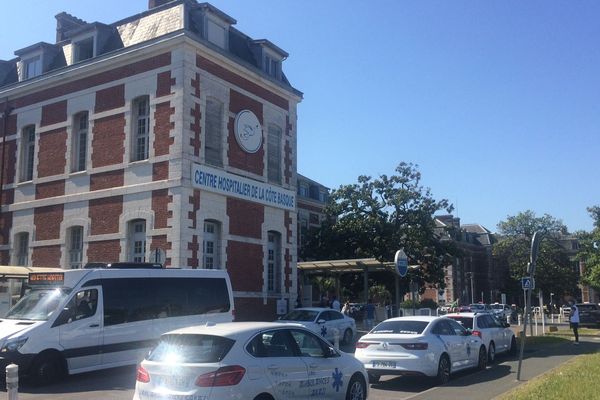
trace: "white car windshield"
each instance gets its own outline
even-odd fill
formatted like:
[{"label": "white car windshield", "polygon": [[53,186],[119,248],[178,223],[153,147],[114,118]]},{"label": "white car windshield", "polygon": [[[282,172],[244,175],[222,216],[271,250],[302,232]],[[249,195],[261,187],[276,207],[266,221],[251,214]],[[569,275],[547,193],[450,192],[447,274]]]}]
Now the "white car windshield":
[{"label": "white car windshield", "polygon": [[318,311],[308,310],[302,310],[298,309],[291,312],[281,318],[281,320],[296,321],[314,321],[318,314]]},{"label": "white car windshield", "polygon": [[49,289],[31,290],[10,309],[4,318],[9,319],[27,320],[44,321],[48,319],[53,312],[57,310],[58,306],[63,302],[68,295],[68,291],[56,288],[57,289]]}]

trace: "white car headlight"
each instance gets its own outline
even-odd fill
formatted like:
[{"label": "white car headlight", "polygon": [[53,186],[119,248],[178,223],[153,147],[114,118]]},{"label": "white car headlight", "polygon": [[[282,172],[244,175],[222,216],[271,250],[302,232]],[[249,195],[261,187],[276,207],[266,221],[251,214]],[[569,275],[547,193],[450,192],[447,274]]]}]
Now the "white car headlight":
[{"label": "white car headlight", "polygon": [[19,337],[17,338],[9,339],[5,341],[0,349],[1,354],[2,353],[10,351],[17,351],[25,344],[28,339],[28,337]]}]

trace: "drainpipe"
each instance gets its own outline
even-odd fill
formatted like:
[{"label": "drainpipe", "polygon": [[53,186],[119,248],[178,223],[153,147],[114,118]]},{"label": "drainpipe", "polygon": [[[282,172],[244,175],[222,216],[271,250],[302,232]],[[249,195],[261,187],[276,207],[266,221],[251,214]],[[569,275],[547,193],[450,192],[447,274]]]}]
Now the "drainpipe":
[{"label": "drainpipe", "polygon": [[5,158],[6,138],[8,126],[8,118],[11,113],[13,109],[9,104],[7,98],[5,98],[3,111],[2,116],[3,121],[2,138],[1,154],[0,173],[0,215],[2,212],[3,201],[2,194],[3,196],[4,174]]}]

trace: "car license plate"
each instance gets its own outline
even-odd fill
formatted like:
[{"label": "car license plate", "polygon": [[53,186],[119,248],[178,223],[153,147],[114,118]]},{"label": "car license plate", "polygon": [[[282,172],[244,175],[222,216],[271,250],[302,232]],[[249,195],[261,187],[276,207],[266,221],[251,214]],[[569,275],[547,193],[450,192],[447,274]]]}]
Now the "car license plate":
[{"label": "car license plate", "polygon": [[373,368],[396,368],[396,362],[394,361],[384,361],[374,360],[376,361],[372,361]]},{"label": "car license plate", "polygon": [[166,375],[168,376],[153,376],[150,381],[154,380],[156,386],[159,386],[174,389],[182,389],[186,387],[188,382],[188,377],[183,376]]}]

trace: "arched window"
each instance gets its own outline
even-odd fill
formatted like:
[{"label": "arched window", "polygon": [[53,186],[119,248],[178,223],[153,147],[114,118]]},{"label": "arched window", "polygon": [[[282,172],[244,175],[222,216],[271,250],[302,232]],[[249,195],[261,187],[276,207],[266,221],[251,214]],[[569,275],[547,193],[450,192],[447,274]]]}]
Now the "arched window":
[{"label": "arched window", "polygon": [[132,105],[132,123],[133,131],[131,147],[131,160],[135,161],[146,160],[149,156],[149,139],[150,117],[150,107],[149,96],[145,95],[134,99]]},{"label": "arched window", "polygon": [[220,269],[220,238],[221,234],[220,225],[217,221],[209,220],[204,220],[203,237],[203,250],[202,267],[206,269]]},{"label": "arched window", "polygon": [[223,103],[213,98],[207,98],[206,102],[205,123],[205,160],[207,164],[221,167],[223,166],[222,143],[223,121],[222,117],[223,111]]},{"label": "arched window", "polygon": [[281,184],[281,145],[282,131],[280,127],[271,124],[268,128],[267,167],[268,181],[277,184]]},{"label": "arched window", "polygon": [[83,226],[71,226],[67,231],[67,240],[68,262],[68,268],[73,269],[78,269],[82,268],[83,250]]},{"label": "arched window", "polygon": [[21,150],[20,181],[22,182],[29,181],[33,179],[34,162],[35,148],[35,125],[31,125],[26,127],[22,129],[21,144]]},{"label": "arched window", "polygon": [[128,247],[128,261],[135,262],[145,262],[146,246],[146,220],[142,219],[136,219],[128,222],[128,235],[127,239]]},{"label": "arched window", "polygon": [[267,256],[267,291],[271,293],[280,293],[281,289],[281,274],[282,270],[281,259],[281,236],[278,232],[272,231],[268,231]]},{"label": "arched window", "polygon": [[75,115],[73,119],[72,142],[72,153],[71,170],[72,172],[83,171],[86,169],[87,153],[88,129],[88,112],[84,111]]},{"label": "arched window", "polygon": [[15,240],[15,248],[16,264],[22,266],[28,266],[29,244],[29,232],[21,232],[16,235]]}]

